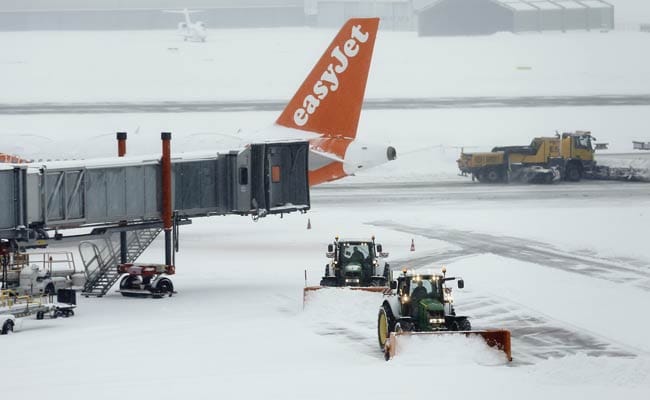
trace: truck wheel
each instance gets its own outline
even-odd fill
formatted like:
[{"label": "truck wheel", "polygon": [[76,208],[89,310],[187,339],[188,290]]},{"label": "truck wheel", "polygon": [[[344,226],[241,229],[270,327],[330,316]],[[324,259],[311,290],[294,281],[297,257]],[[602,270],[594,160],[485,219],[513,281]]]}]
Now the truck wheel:
[{"label": "truck wheel", "polygon": [[576,182],[580,181],[582,177],[582,173],[579,166],[574,162],[569,164],[566,168],[565,173],[566,180],[574,182]]},{"label": "truck wheel", "polygon": [[1,330],[0,333],[2,335],[6,335],[13,332],[14,326],[14,325],[13,321],[9,320],[7,320],[3,325]]},{"label": "truck wheel", "polygon": [[502,181],[502,175],[499,169],[495,168],[484,168],[486,169],[482,169],[479,175],[479,182],[496,183]]},{"label": "truck wheel", "polygon": [[384,350],[387,339],[388,340],[390,333],[394,331],[395,327],[395,322],[392,313],[388,305],[384,304],[380,309],[378,315],[378,341],[380,349]]}]

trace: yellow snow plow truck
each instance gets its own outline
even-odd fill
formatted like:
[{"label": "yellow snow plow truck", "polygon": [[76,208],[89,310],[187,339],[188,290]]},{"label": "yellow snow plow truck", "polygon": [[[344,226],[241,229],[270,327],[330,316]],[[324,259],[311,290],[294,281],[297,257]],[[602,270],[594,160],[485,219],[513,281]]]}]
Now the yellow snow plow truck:
[{"label": "yellow snow plow truck", "polygon": [[488,345],[504,352],[508,361],[512,360],[510,331],[494,329],[486,330],[473,330],[470,322],[467,316],[457,315],[453,306],[453,299],[451,293],[451,288],[446,286],[446,282],[457,280],[458,288],[462,289],[464,285],[462,278],[446,277],[446,270],[443,266],[442,273],[403,270],[397,279],[392,281],[390,285],[390,292],[385,293],[383,302],[379,310],[377,331],[379,346],[388,362],[400,349],[400,340],[415,335],[423,337],[434,335],[450,335],[481,336]]},{"label": "yellow snow plow truck", "polygon": [[592,142],[591,132],[585,131],[578,131],[574,133],[565,133],[551,137],[535,137],[529,146],[517,146],[495,147],[491,152],[479,153],[462,153],[457,161],[460,170],[464,175],[471,174],[472,178],[482,182],[493,183],[515,181],[534,183],[549,183],[561,179],[576,182],[587,176],[592,177],[595,173],[594,149]]}]

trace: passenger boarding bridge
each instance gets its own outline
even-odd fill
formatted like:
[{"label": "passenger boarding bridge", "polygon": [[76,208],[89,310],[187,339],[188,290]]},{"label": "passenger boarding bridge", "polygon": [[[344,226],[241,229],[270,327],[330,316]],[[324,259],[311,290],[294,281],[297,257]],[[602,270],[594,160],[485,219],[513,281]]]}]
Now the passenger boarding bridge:
[{"label": "passenger boarding bridge", "polygon": [[[208,155],[172,157],[168,154],[171,134],[163,133],[163,158],[121,158],[0,166],[0,252],[5,260],[12,254],[29,248],[44,247],[50,243],[68,241],[81,242],[80,251],[89,278],[83,294],[103,296],[119,278],[117,265],[134,262],[164,228],[166,233],[166,265],[173,265],[171,245],[178,251],[178,226],[190,223],[192,218],[228,214],[249,215],[255,218],[298,211],[305,212],[310,208],[308,173],[308,142],[253,143],[241,150]],[[85,228],[89,233],[66,235],[65,229]],[[126,134],[118,134],[120,153],[124,154]],[[167,150],[170,174],[165,172],[165,142]]]}]

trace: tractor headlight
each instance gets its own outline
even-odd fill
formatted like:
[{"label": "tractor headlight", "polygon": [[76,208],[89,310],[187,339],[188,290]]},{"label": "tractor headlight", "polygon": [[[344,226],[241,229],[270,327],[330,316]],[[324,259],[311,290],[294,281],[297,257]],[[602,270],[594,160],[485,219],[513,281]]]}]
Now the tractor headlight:
[{"label": "tractor headlight", "polygon": [[444,318],[430,318],[429,321],[430,324],[435,325],[440,324],[444,324],[445,320]]},{"label": "tractor headlight", "polygon": [[349,278],[345,279],[345,282],[348,283],[359,283],[360,281],[360,279],[358,278]]}]

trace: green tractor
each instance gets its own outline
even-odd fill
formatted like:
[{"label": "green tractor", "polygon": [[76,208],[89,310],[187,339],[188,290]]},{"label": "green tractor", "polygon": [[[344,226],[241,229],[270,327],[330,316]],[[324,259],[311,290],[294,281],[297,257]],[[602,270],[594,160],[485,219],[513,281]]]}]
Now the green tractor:
[{"label": "green tractor", "polygon": [[[383,351],[391,333],[414,332],[464,331],[471,331],[471,324],[467,316],[458,316],[454,309],[451,294],[451,288],[446,287],[445,282],[457,279],[456,277],[446,277],[444,267],[442,274],[426,274],[404,271],[396,280],[391,282],[391,293],[384,296],[384,300],[378,315],[378,333],[379,345]],[[463,289],[464,281],[458,277],[458,289]]]},{"label": "green tractor", "polygon": [[387,287],[390,273],[390,267],[388,263],[382,263],[381,259],[388,257],[389,253],[384,253],[381,244],[376,244],[374,235],[371,240],[340,240],[336,237],[334,243],[328,244],[327,255],[331,260],[325,267],[325,273],[320,282],[320,287]]}]

